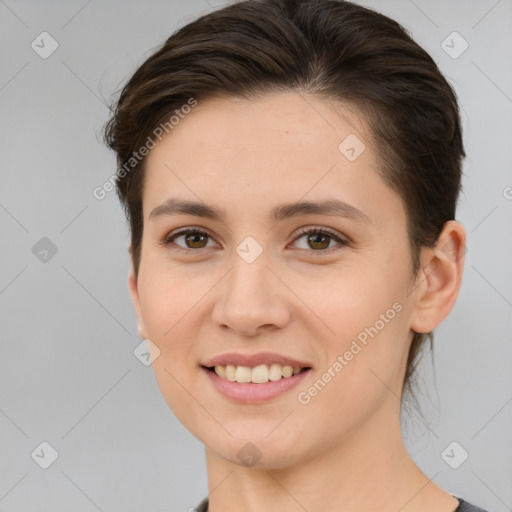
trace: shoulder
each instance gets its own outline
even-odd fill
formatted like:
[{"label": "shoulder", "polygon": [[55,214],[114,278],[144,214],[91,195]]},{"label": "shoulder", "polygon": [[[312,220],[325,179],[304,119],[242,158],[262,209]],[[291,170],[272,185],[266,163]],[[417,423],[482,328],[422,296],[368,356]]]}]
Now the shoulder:
[{"label": "shoulder", "polygon": [[[485,510],[468,502],[461,498],[455,497],[459,500],[459,505],[455,512],[489,512]],[[205,497],[199,504],[195,509],[195,512],[208,512],[208,497]]]},{"label": "shoulder", "polygon": [[459,497],[456,498],[459,500],[459,506],[456,510],[455,512],[489,512],[477,506],[470,503]]}]

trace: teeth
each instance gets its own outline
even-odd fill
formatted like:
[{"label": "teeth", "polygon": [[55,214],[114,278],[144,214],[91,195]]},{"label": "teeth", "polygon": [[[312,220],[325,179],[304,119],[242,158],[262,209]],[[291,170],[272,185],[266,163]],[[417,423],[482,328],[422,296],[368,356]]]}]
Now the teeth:
[{"label": "teeth", "polygon": [[215,372],[218,376],[231,382],[250,383],[265,383],[269,381],[276,381],[282,378],[288,378],[301,372],[301,368],[288,365],[273,364],[269,365],[262,364],[255,367],[228,365],[218,365],[214,367]]},{"label": "teeth", "polygon": [[283,375],[282,370],[283,370],[282,365],[278,364],[271,364],[268,373],[268,379],[272,381],[276,381],[281,379]]},{"label": "teeth", "polygon": [[[225,378],[230,381],[235,381],[235,379],[236,367],[232,365],[227,365],[225,368]],[[217,370],[217,367],[215,367],[215,370]],[[222,375],[217,374],[220,376]]]},{"label": "teeth", "polygon": [[216,366],[215,369],[216,373],[221,377],[227,379],[226,372],[226,367],[224,366]]},{"label": "teeth", "polygon": [[269,371],[267,366],[265,365],[261,365],[254,367],[250,372],[251,378],[251,382],[256,383],[263,383],[268,382],[269,378]]},{"label": "teeth", "polygon": [[282,370],[283,376],[283,377],[288,378],[286,377],[291,377],[293,373],[293,369],[292,366],[284,366]]},{"label": "teeth", "polygon": [[244,382],[246,383],[251,382],[252,374],[251,368],[250,367],[242,366],[237,366],[236,369],[235,376],[235,380],[238,382]]}]

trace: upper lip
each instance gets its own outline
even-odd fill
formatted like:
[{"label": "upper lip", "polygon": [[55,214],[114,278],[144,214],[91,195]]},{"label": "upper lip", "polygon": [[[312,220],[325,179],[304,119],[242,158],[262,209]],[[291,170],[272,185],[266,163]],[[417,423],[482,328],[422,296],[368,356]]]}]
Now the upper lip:
[{"label": "upper lip", "polygon": [[254,354],[230,353],[222,354],[206,361],[203,365],[207,367],[222,365],[247,366],[252,367],[264,364],[280,364],[284,366],[288,365],[294,367],[312,367],[309,363],[291,358],[286,356],[271,352],[262,352]]}]

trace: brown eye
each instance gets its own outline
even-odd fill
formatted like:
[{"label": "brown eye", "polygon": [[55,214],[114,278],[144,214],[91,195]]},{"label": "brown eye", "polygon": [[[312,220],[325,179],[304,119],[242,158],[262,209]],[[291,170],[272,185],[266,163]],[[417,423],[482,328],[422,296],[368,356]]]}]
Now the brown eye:
[{"label": "brown eye", "polygon": [[300,230],[299,235],[295,238],[295,242],[303,238],[305,242],[302,247],[295,245],[300,249],[308,250],[311,252],[316,252],[320,253],[327,252],[331,252],[331,249],[337,249],[330,244],[334,241],[339,246],[347,246],[350,244],[336,233],[325,228],[304,228]]},{"label": "brown eye", "polygon": [[308,242],[313,249],[325,249],[329,247],[331,236],[324,234],[310,234],[306,237]]},{"label": "brown eye", "polygon": [[185,235],[184,236],[185,241],[189,248],[203,248],[206,244],[206,242],[208,235],[201,233],[197,232],[193,232]]},{"label": "brown eye", "polygon": [[[196,229],[186,229],[172,234],[165,238],[163,242],[165,246],[176,246],[171,248],[177,248],[186,252],[198,251],[211,246],[208,246],[208,240],[212,238],[206,232]],[[180,239],[184,240],[180,243],[175,242]]]}]

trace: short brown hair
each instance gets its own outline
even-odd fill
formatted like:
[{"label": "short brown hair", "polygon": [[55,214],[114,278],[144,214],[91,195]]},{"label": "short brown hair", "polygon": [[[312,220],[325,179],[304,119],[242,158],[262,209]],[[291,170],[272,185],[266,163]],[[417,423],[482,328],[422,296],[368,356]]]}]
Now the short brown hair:
[{"label": "short brown hair", "polygon": [[[157,126],[192,98],[201,101],[217,97],[251,98],[269,92],[298,90],[354,105],[367,121],[375,145],[381,157],[379,173],[388,185],[401,197],[406,210],[414,274],[419,268],[419,253],[422,246],[434,246],[445,222],[455,218],[456,204],[460,189],[462,160],[465,156],[456,94],[431,57],[416,43],[399,23],[370,9],[343,0],[245,0],[212,12],[195,20],[177,31],[139,67],[123,88],[104,131],[106,144],[116,152],[119,166],[127,162]],[[117,191],[130,224],[132,258],[136,274],[139,268],[143,227],[142,198],[145,158],[116,183]],[[427,338],[432,344],[432,334],[415,333],[409,351],[404,387],[412,395],[411,381],[422,345]]]}]

